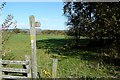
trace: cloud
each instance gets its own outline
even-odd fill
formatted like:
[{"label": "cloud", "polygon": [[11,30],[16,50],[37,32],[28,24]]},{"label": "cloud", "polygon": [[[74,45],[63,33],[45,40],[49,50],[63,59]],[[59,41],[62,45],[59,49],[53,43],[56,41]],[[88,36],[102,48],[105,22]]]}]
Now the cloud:
[{"label": "cloud", "polygon": [[45,18],[41,18],[39,19],[38,20],[38,21],[43,22],[61,22],[63,20],[61,19],[51,19]]},{"label": "cloud", "polygon": [[38,20],[41,24],[41,27],[39,28],[44,29],[48,29],[55,30],[59,30],[62,29],[60,30],[64,29],[64,20],[63,22],[64,19],[59,18],[61,19],[57,18],[38,18],[37,22]]},{"label": "cloud", "polygon": [[46,18],[41,18],[37,21],[48,21],[48,19]]},{"label": "cloud", "polygon": [[[63,23],[62,19],[53,19],[43,18],[39,18],[35,20],[41,23],[41,24],[40,28],[43,29],[54,29],[58,30],[62,28],[63,30],[64,28],[65,27],[61,24]],[[18,23],[17,24],[17,28],[22,29],[30,29],[30,27],[29,23],[20,22]],[[59,24],[58,25],[58,23],[59,23]],[[56,27],[56,25],[57,25],[57,26]]]},{"label": "cloud", "polygon": [[3,22],[3,18],[0,18],[0,24],[4,23]]},{"label": "cloud", "polygon": [[17,28],[23,29],[27,29],[30,28],[29,24],[25,23],[17,23]]},{"label": "cloud", "polygon": [[51,30],[61,30],[65,29],[65,27],[60,25],[56,26],[54,25],[50,25],[46,24],[40,27],[42,30],[48,30],[46,29]]},{"label": "cloud", "polygon": [[61,22],[63,20],[61,19],[53,19],[50,21],[55,22]]}]

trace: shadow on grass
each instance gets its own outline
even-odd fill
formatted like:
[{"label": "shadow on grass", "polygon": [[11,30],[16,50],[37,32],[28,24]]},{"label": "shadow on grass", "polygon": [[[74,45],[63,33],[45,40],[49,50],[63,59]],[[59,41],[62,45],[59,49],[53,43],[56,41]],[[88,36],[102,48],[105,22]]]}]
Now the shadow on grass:
[{"label": "shadow on grass", "polygon": [[[78,46],[75,46],[74,44],[74,40],[70,39],[47,39],[45,40],[37,40],[37,48],[40,49],[46,49],[46,52],[44,52],[49,54],[51,53],[67,56],[73,57],[74,56],[78,56],[81,58],[79,59],[90,61],[96,61],[101,63],[102,61],[102,64],[106,65],[107,64],[117,66],[120,66],[120,59],[118,58],[114,58],[110,56],[104,54],[105,50],[109,49],[107,48],[109,47],[103,47],[105,46],[100,43],[96,43],[98,44],[96,45],[95,46],[96,42],[93,41],[95,40],[85,39],[81,39],[80,42],[80,46],[78,43]],[[120,71],[120,67],[119,67],[115,70],[117,71]]]},{"label": "shadow on grass", "polygon": [[[116,66],[120,66],[120,61],[118,59],[114,59],[107,55],[105,56],[106,55],[102,54],[102,51],[104,54],[105,50],[106,52],[108,47],[105,47],[99,43],[96,45],[95,46],[96,42],[93,41],[95,40],[85,39],[81,39],[80,42],[80,46],[78,43],[78,46],[74,45],[74,40],[70,39],[47,39],[45,40],[37,40],[37,48],[39,49],[43,48],[41,49],[46,49],[46,53],[50,53],[51,52],[57,54],[68,56],[80,55],[81,57],[82,55],[83,59],[88,60],[98,60],[98,58],[100,58],[104,61],[106,61],[106,63],[112,64],[113,62]],[[81,55],[81,53],[79,54],[79,52],[83,52]],[[92,45],[90,44],[88,43],[92,43]]]}]

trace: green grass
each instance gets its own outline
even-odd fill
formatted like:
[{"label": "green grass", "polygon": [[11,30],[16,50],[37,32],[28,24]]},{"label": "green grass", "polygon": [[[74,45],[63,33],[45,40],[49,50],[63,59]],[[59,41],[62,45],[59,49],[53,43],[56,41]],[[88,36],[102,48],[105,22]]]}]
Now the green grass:
[{"label": "green grass", "polygon": [[[81,76],[94,77],[110,76],[114,75],[110,73],[110,69],[107,68],[106,65],[111,66],[108,64],[105,65],[101,64],[99,66],[99,62],[97,61],[96,54],[95,52],[79,50],[75,49],[69,49],[69,46],[66,46],[65,50],[63,46],[67,45],[65,44],[67,43],[71,43],[71,41],[64,38],[64,35],[45,35],[41,34],[43,35],[37,35],[37,54],[38,72],[41,72],[41,76],[44,77],[51,77],[52,67],[52,60],[53,58],[57,58],[58,59],[57,76],[58,77],[62,78],[67,77],[83,77]],[[10,58],[12,58],[8,56],[10,55],[14,56],[14,59],[17,60],[24,60],[24,56],[27,55],[31,55],[31,51],[30,40],[29,35],[21,34],[15,34],[17,35],[12,35],[5,45],[4,47],[4,51],[6,51],[6,59]],[[50,73],[51,74],[45,74],[44,71],[46,71]],[[90,54],[92,55],[87,55]]]},{"label": "green grass", "polygon": [[[3,48],[4,51],[5,49],[7,55],[8,54],[13,54],[15,57],[15,59],[19,59],[18,60],[22,58],[23,60],[24,55],[27,55],[31,53],[31,50],[29,36],[27,35],[12,35],[12,37],[10,37],[10,38],[6,43]],[[7,53],[7,51],[8,51],[8,52]]]}]

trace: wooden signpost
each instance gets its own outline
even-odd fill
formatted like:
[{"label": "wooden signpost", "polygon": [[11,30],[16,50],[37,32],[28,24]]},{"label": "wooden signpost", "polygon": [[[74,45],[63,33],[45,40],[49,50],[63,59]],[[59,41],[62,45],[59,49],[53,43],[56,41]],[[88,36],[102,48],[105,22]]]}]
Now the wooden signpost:
[{"label": "wooden signpost", "polygon": [[[37,78],[37,64],[36,49],[36,31],[35,27],[39,27],[40,26],[40,22],[35,22],[35,17],[33,15],[29,17],[30,25],[30,35],[31,41],[32,53],[31,57],[32,55],[31,60],[31,67],[29,67],[27,64],[26,68],[32,68],[31,69],[31,75],[29,71],[29,74],[27,70],[28,69],[17,69],[9,68],[11,69],[4,68],[3,69],[2,64],[19,64],[17,63],[21,64],[20,63],[24,64],[27,62],[23,61],[12,61],[7,60],[5,61],[4,59],[3,61],[1,55],[2,57],[2,30],[0,27],[0,80],[3,78],[18,78],[18,76],[12,76],[6,75],[2,75],[2,72],[6,71],[4,72],[8,71],[9,72],[13,72],[26,73],[26,70],[28,75],[26,76],[28,77],[32,77],[33,79]],[[21,76],[20,78],[22,78]],[[25,78],[24,76],[23,78]]]},{"label": "wooden signpost", "polygon": [[35,22],[35,18],[32,14],[29,18],[30,24],[30,37],[31,41],[32,55],[32,62],[31,60],[32,64],[31,62],[32,66],[32,78],[37,78],[37,63],[36,50],[36,28],[34,27],[40,27],[40,22]]}]

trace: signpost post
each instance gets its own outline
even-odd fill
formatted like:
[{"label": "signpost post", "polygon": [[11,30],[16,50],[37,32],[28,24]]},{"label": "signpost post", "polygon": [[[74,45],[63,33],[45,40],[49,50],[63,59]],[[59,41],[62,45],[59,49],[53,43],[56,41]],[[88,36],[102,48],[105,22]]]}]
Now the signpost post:
[{"label": "signpost post", "polygon": [[35,18],[32,14],[29,18],[30,24],[30,37],[31,41],[32,55],[32,78],[37,78],[37,63],[36,50],[36,28],[34,27],[39,27],[40,25],[40,23],[39,22],[35,22]]}]

